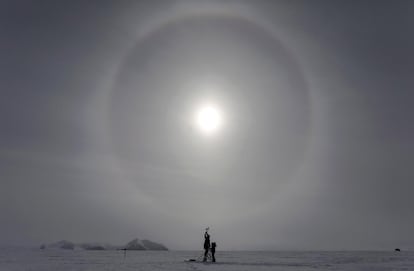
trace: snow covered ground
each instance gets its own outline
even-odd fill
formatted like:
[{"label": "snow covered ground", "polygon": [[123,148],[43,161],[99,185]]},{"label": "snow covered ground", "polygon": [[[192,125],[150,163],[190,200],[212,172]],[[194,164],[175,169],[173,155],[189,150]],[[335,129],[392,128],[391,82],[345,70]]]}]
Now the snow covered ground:
[{"label": "snow covered ground", "polygon": [[205,263],[183,262],[190,258],[197,258],[202,252],[180,251],[128,251],[124,257],[124,251],[98,251],[68,250],[52,250],[4,248],[0,250],[0,270],[11,270],[15,271],[26,270],[34,271],[65,270],[89,271],[114,270],[146,270],[150,271],[163,270],[222,270],[227,271],[242,270],[285,270],[289,271],[328,270],[378,271],[393,270],[414,270],[414,251],[392,252],[370,252],[366,251],[338,252],[224,252],[220,251],[216,252],[217,263]]}]

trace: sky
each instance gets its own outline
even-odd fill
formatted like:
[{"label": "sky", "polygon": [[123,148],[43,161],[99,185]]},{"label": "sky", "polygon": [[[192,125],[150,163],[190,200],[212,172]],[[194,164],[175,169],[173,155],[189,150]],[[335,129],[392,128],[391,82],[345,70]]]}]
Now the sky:
[{"label": "sky", "polygon": [[[137,237],[160,242],[172,249],[198,250],[202,248],[204,229],[209,226],[212,240],[223,250],[305,249],[313,250],[414,248],[413,226],[414,150],[414,58],[412,52],[414,45],[414,4],[409,1],[78,1],[1,1],[0,9],[0,245],[33,245],[65,239],[76,242],[95,241],[123,244]],[[212,106],[220,117],[220,127],[208,134],[197,122],[197,114],[206,106]]]}]

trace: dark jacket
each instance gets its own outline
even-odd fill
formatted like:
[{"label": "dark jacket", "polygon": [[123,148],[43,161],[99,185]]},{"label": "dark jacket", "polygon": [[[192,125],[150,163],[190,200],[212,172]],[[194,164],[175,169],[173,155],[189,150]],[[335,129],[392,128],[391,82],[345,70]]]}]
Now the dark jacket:
[{"label": "dark jacket", "polygon": [[210,247],[210,236],[206,231],[204,237],[205,238],[204,245],[204,249],[209,249]]}]

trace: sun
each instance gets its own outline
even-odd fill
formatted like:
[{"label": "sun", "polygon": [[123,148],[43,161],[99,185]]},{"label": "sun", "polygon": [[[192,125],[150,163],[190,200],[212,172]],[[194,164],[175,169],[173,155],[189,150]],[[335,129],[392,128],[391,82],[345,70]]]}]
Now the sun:
[{"label": "sun", "polygon": [[222,121],[223,123],[222,114],[220,110],[217,106],[211,104],[207,104],[202,106],[197,110],[197,111],[195,115],[195,121],[196,125],[203,134],[210,135],[217,133],[222,127]]}]

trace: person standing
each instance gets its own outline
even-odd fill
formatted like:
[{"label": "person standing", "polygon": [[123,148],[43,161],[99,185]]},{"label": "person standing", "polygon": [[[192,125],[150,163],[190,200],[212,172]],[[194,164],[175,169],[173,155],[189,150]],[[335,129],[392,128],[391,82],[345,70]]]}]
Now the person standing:
[{"label": "person standing", "polygon": [[204,236],[205,240],[204,241],[204,251],[205,249],[203,261],[204,263],[207,259],[207,257],[210,247],[210,235],[208,233],[209,228],[206,228]]},{"label": "person standing", "polygon": [[211,247],[212,261],[212,262],[216,262],[215,255],[216,242],[212,242]]}]

